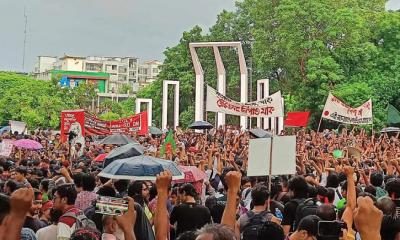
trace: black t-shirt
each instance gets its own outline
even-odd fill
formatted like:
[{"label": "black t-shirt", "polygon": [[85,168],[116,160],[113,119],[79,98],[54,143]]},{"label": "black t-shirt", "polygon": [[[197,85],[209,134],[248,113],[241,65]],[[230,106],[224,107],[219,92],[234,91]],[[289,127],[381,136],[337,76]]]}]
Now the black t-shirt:
[{"label": "black t-shirt", "polygon": [[293,201],[290,201],[285,204],[283,212],[283,218],[281,224],[282,225],[290,225],[291,227],[291,231],[293,231],[296,229],[292,229],[294,223],[296,219],[296,212],[298,205],[297,203]]},{"label": "black t-shirt", "polygon": [[33,217],[27,216],[23,227],[32,229],[35,233],[40,229],[46,227],[47,225],[46,223],[40,220],[32,218]]},{"label": "black t-shirt", "polygon": [[214,223],[221,223],[223,212],[225,208],[227,200],[227,194],[226,196],[225,194],[218,198],[217,198],[214,196],[207,198],[206,202],[205,203],[206,207],[209,209]]},{"label": "black t-shirt", "polygon": [[171,213],[170,219],[170,223],[173,224],[177,222],[176,233],[177,237],[178,235],[186,231],[194,230],[199,229],[203,226],[211,222],[211,216],[209,210],[205,207],[196,203],[184,203],[174,207]]}]

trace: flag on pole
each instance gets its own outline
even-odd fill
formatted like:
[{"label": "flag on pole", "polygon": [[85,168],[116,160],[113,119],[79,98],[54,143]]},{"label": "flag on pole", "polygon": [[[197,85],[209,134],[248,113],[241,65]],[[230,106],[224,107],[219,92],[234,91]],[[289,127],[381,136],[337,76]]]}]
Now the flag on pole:
[{"label": "flag on pole", "polygon": [[299,127],[307,127],[308,122],[310,114],[310,112],[288,112],[287,117],[284,122],[285,127],[286,126]]},{"label": "flag on pole", "polygon": [[393,105],[389,104],[388,105],[387,122],[388,126],[389,125],[399,124],[400,122],[400,113]]},{"label": "flag on pole", "polygon": [[160,155],[163,156],[164,156],[166,152],[169,153],[175,153],[176,145],[173,134],[172,130],[171,129],[168,133],[167,137],[165,139],[163,144],[161,148]]}]

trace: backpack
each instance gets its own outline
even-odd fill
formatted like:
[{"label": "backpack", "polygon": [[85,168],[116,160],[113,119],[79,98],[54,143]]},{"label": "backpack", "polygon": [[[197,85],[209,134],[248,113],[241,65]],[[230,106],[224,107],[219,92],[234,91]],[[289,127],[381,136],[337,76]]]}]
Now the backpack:
[{"label": "backpack", "polygon": [[76,220],[75,225],[75,231],[79,230],[80,229],[97,229],[96,226],[96,225],[93,221],[86,217],[82,211],[77,212],[76,214],[72,212],[67,212],[62,216],[65,217],[71,217],[75,219]]},{"label": "backpack", "polygon": [[272,216],[269,212],[265,211],[256,214],[252,211],[250,211],[246,213],[246,214],[249,220],[249,222],[245,227],[243,231],[242,238],[242,240],[256,240],[257,238],[259,229],[267,222],[271,220]]},{"label": "backpack", "polygon": [[297,204],[297,205],[294,224],[293,222],[291,231],[295,231],[297,228],[301,220],[305,217],[311,215],[316,215],[318,206],[321,205],[315,198],[310,198],[306,199],[293,199],[289,201],[294,202]]}]

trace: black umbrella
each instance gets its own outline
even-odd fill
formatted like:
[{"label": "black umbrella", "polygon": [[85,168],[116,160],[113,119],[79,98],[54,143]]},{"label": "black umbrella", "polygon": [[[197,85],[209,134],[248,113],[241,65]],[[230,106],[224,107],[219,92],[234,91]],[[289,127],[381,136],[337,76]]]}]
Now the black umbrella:
[{"label": "black umbrella", "polygon": [[253,128],[255,129],[251,129],[249,132],[253,137],[258,138],[271,138],[273,135],[270,133],[262,129],[258,128]]},{"label": "black umbrella", "polygon": [[388,128],[383,128],[381,131],[381,133],[386,133],[397,132],[395,133],[400,132],[400,128],[396,127],[386,127]]},{"label": "black umbrella", "polygon": [[108,136],[99,142],[99,144],[106,144],[119,145],[123,145],[131,143],[136,143],[136,141],[129,137],[129,136],[121,134],[114,134],[109,136]]},{"label": "black umbrella", "polygon": [[155,135],[161,135],[163,134],[162,130],[158,129],[160,128],[150,126],[149,129],[150,134]]},{"label": "black umbrella", "polygon": [[118,159],[130,158],[131,157],[143,155],[144,151],[144,150],[143,146],[138,143],[130,143],[114,149],[107,155],[103,162],[103,167],[105,167],[111,163],[112,162]]},{"label": "black umbrella", "polygon": [[214,126],[210,123],[205,121],[196,121],[192,123],[189,128],[194,129],[212,129],[213,127]]}]

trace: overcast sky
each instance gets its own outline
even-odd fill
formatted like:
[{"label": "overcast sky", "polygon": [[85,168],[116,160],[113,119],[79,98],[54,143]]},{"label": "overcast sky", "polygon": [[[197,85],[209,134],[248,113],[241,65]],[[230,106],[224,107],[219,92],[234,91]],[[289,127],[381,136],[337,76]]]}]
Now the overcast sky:
[{"label": "overcast sky", "polygon": [[[32,1],[26,0],[0,0],[0,27],[1,31],[0,38],[0,70],[13,70],[18,71],[22,70],[22,63],[24,31],[24,5],[28,18],[25,71],[32,71],[38,55],[60,56],[65,54],[84,56],[90,55],[107,56],[131,56],[138,57],[142,60],[158,59],[163,61],[163,52],[166,47],[176,45],[184,31],[191,29],[194,25],[198,24],[206,30],[215,23],[217,14],[224,9],[234,10],[234,0],[36,0]],[[388,9],[400,9],[400,0],[389,0]]]}]

